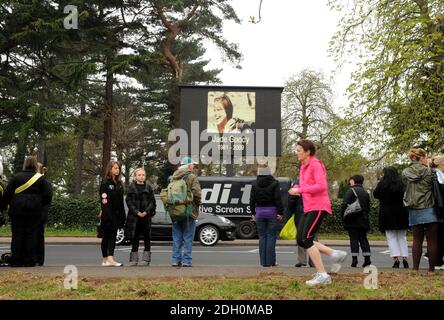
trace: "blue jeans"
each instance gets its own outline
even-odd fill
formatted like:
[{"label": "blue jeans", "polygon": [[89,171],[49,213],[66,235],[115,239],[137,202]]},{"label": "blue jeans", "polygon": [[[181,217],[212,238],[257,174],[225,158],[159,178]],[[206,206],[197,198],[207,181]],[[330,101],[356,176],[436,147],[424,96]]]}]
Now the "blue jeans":
[{"label": "blue jeans", "polygon": [[[172,227],[173,242],[172,257],[172,264],[192,265],[192,246],[195,234],[195,229],[196,223],[194,219],[190,218],[177,222],[173,222]],[[181,253],[183,248],[183,254]]]},{"label": "blue jeans", "polygon": [[269,218],[257,218],[256,221],[259,238],[259,244],[260,264],[265,267],[272,266],[276,263],[276,252],[275,250],[277,234],[277,222],[276,218],[271,219]]}]

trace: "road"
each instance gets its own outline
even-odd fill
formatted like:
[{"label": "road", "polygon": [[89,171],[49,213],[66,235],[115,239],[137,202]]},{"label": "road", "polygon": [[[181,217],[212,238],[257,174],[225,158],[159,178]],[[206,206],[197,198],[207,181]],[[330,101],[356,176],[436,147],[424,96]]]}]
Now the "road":
[{"label": "road", "polygon": [[[219,245],[212,247],[206,247],[196,244],[193,248],[193,266],[259,266],[259,259],[258,246],[229,246]],[[78,266],[99,266],[101,262],[101,258],[100,245],[86,244],[46,244],[46,259],[45,266],[63,266],[72,264]],[[165,266],[170,264],[171,250],[171,245],[154,245],[151,250],[152,252],[152,266]],[[286,267],[293,267],[296,262],[296,247],[292,246],[277,246],[276,250],[279,266]],[[372,264],[378,267],[385,268],[391,268],[392,261],[389,255],[387,247],[374,247],[372,250]],[[131,248],[128,246],[116,246],[115,259],[120,262],[127,263]],[[9,244],[0,244],[0,252],[9,251]],[[348,256],[343,266],[349,267],[351,263],[351,257]],[[421,259],[421,268],[427,268],[427,259]],[[340,249],[349,252],[349,246],[344,247],[336,246],[335,249]],[[324,256],[324,261],[327,267],[330,263],[328,258]],[[359,256],[359,267],[363,262],[363,257]],[[411,256],[410,252],[409,262],[410,266],[412,265]],[[143,244],[140,249],[143,250]]]}]

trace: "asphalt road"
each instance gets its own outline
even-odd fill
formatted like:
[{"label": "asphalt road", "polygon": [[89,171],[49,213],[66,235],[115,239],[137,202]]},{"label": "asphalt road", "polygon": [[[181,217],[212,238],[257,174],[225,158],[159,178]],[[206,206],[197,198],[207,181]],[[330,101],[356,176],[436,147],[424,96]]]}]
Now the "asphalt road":
[{"label": "asphalt road", "polygon": [[[259,266],[259,259],[258,246],[231,246],[217,245],[213,247],[205,247],[198,244],[193,246],[193,266],[245,266],[254,267]],[[67,265],[86,266],[100,266],[101,262],[101,258],[100,245],[84,244],[46,244],[46,257],[45,266],[63,266]],[[293,267],[296,262],[297,256],[297,248],[292,246],[277,246],[276,250],[279,266],[286,267]],[[170,266],[171,246],[165,245],[154,245],[151,250],[152,252],[152,261],[151,266]],[[392,260],[389,255],[387,247],[374,247],[372,250],[372,264],[378,267],[385,268],[391,268],[392,264]],[[129,253],[131,249],[129,246],[116,246],[115,259],[124,264],[128,262]],[[9,251],[9,244],[0,244],[0,252]],[[349,254],[344,264],[345,267],[349,267],[351,263],[351,258]],[[421,259],[421,268],[427,268],[428,263],[426,259]],[[336,246],[332,248],[344,250],[349,252],[349,246],[340,247]],[[331,264],[328,257],[323,257],[324,262],[327,267]],[[364,258],[360,255],[358,266],[361,266]],[[411,256],[410,252],[409,262],[410,266],[412,265]],[[139,250],[143,250],[143,244]]]}]

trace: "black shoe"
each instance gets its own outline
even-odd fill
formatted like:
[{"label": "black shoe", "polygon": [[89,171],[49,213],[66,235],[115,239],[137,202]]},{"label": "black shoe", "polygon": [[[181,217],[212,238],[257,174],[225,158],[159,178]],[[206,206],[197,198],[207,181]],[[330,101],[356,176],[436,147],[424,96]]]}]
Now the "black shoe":
[{"label": "black shoe", "polygon": [[364,262],[362,266],[364,268],[367,266],[371,265],[371,263],[370,256],[364,256]]},{"label": "black shoe", "polygon": [[351,267],[357,267],[358,261],[357,257],[353,256],[355,257],[352,257],[352,262]]},{"label": "black shoe", "polygon": [[[401,261],[397,260],[395,261],[394,262],[394,263],[392,267],[393,268],[399,268],[400,264],[400,262]],[[405,259],[403,262],[404,263],[406,263]]]},{"label": "black shoe", "polygon": [[295,267],[299,267],[297,268],[302,267],[306,266],[306,264],[302,263],[298,262],[300,263],[296,263],[295,266]]},{"label": "black shoe", "polygon": [[170,266],[175,267],[180,267],[183,265],[180,263],[174,263]]},{"label": "black shoe", "polygon": [[190,264],[183,264],[182,267],[192,267],[192,265]]},{"label": "black shoe", "polygon": [[403,267],[408,269],[409,267],[408,261],[407,260],[403,260]]}]

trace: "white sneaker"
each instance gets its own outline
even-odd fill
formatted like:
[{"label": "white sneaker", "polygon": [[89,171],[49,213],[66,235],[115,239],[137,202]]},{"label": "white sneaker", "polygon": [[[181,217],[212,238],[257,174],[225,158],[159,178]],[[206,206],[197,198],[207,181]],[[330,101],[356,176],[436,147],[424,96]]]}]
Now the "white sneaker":
[{"label": "white sneaker", "polygon": [[119,267],[124,265],[115,261],[111,262],[109,261],[105,261],[107,262],[102,262],[102,266],[112,266]]},{"label": "white sneaker", "polygon": [[313,278],[313,279],[306,281],[306,285],[311,286],[322,285],[331,284],[332,281],[330,275],[324,275],[320,273],[316,273]]},{"label": "white sneaker", "polygon": [[334,263],[341,263],[345,261],[347,254],[347,252],[340,250],[334,250],[331,256],[330,256]]}]

